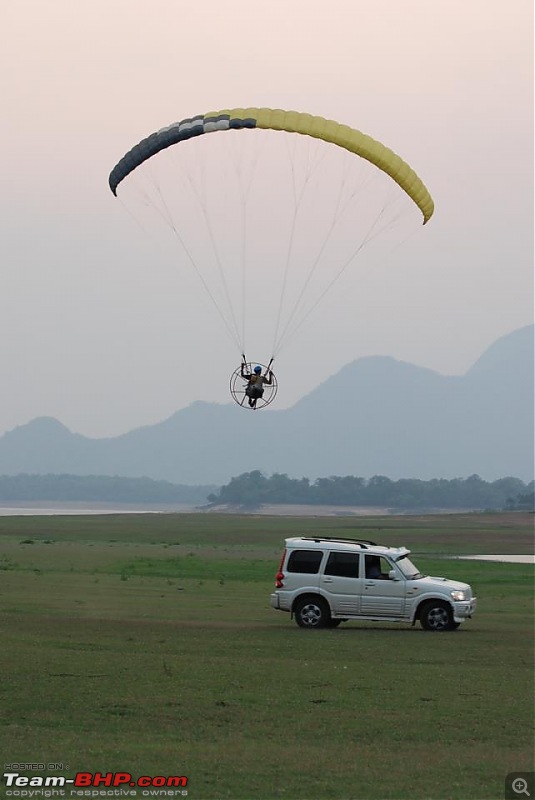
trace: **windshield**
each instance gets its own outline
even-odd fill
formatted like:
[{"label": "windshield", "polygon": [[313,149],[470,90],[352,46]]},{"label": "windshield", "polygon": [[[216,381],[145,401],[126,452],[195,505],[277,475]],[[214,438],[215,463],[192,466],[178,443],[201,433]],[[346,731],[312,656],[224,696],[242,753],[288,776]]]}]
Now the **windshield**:
[{"label": "windshield", "polygon": [[409,579],[413,579],[417,578],[424,577],[415,566],[408,557],[404,557],[396,561],[396,564],[402,572],[405,578]]}]

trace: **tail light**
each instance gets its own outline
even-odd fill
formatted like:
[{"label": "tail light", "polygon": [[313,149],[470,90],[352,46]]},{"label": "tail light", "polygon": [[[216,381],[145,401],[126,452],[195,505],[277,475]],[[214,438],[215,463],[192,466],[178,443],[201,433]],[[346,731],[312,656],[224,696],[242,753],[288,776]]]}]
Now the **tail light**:
[{"label": "tail light", "polygon": [[279,569],[275,577],[276,584],[276,588],[283,588],[284,573],[282,571],[283,566],[286,554],[286,550],[285,548],[280,562]]}]

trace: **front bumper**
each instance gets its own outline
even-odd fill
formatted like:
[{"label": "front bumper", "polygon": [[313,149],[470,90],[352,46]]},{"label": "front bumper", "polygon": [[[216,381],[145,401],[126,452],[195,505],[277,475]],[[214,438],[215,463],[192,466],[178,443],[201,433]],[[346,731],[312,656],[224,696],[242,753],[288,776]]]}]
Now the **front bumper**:
[{"label": "front bumper", "polygon": [[477,608],[477,599],[475,597],[468,601],[458,601],[453,603],[454,611],[454,618],[455,622],[461,622],[470,617],[474,614]]}]

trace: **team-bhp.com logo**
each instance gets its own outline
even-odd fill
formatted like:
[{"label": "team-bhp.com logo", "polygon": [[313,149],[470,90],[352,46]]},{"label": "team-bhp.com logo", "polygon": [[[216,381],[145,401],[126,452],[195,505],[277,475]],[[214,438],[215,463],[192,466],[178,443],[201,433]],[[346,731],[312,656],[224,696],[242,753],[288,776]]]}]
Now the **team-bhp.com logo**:
[{"label": "team-bhp.com logo", "polygon": [[6,788],[6,797],[25,798],[72,797],[171,797],[187,797],[188,778],[184,776],[142,776],[135,778],[129,772],[77,772],[74,778],[67,778],[61,775],[33,776],[22,775],[18,772],[4,772],[3,776]]}]

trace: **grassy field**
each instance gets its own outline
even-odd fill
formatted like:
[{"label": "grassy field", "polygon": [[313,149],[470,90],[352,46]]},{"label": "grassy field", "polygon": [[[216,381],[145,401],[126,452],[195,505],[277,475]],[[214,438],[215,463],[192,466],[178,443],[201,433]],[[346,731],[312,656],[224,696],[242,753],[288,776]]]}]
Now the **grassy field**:
[{"label": "grassy field", "polygon": [[[506,774],[533,770],[533,566],[444,559],[448,555],[533,552],[533,517],[526,514],[364,518],[297,518],[171,514],[130,516],[0,517],[0,702],[3,763],[63,763],[54,773],[72,777],[79,771],[188,776],[188,800],[275,800],[380,800],[384,798],[440,800],[503,799]],[[362,622],[348,623],[335,630],[303,631],[285,614],[271,610],[269,599],[285,536],[313,533],[363,537],[394,545],[407,545],[421,571],[471,582],[479,599],[478,615],[450,634],[428,634],[418,627]],[[153,797],[183,796],[166,789]]]}]

